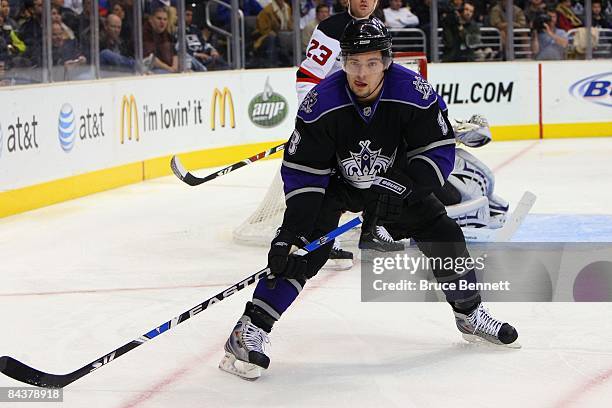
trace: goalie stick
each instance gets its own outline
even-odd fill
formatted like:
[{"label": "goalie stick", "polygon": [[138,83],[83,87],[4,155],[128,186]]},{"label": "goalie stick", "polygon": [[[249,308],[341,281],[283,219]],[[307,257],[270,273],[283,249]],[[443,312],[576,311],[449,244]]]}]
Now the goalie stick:
[{"label": "goalie stick", "polygon": [[[33,368],[9,356],[0,356],[0,372],[18,381],[40,387],[51,388],[62,388],[107,364],[135,348],[182,323],[205,310],[210,306],[221,301],[263,278],[271,274],[269,268],[265,268],[247,277],[247,278],[175,317],[139,337],[86,365],[68,374],[52,374],[43,372]],[[362,217],[356,217],[318,239],[313,241],[295,253],[301,255],[314,251],[330,241],[362,223]]]},{"label": "goalie stick", "polygon": [[176,155],[172,157],[170,165],[175,175],[182,181],[191,186],[196,186],[209,181],[245,166],[263,158],[284,150],[285,143],[283,143],[267,150],[233,164],[203,178],[198,177],[186,170]]},{"label": "goalie stick", "polygon": [[508,218],[502,227],[497,229],[464,227],[462,230],[466,241],[471,242],[508,242],[518,229],[525,219],[535,202],[537,198],[533,193],[526,191],[516,206],[513,212]]}]

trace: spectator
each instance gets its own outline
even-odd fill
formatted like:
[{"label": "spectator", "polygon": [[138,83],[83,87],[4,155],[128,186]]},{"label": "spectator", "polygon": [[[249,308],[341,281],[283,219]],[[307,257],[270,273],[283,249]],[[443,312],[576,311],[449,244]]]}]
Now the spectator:
[{"label": "spectator", "polygon": [[77,14],[71,9],[64,6],[64,0],[51,0],[51,4],[52,8],[56,8],[57,12],[59,12],[63,26],[69,26],[74,35],[74,30],[78,30],[78,26],[79,18]]},{"label": "spectator", "polygon": [[545,13],[546,7],[546,3],[542,0],[528,0],[528,4],[524,11],[527,21],[531,28],[534,20],[536,16],[540,14]]},{"label": "spectator", "polygon": [[128,51],[128,55],[133,55],[133,42],[132,29],[133,19],[132,8],[130,5],[129,9],[126,4],[123,0],[116,0],[113,4],[112,9],[112,13],[121,19],[121,32],[120,36],[123,42],[126,46]]},{"label": "spectator", "polygon": [[607,29],[611,28],[611,24],[607,21],[605,17],[602,13],[602,5],[601,0],[592,0],[592,26],[595,27]]},{"label": "spectator", "polygon": [[63,65],[66,67],[77,65],[84,65],[87,61],[84,55],[81,53],[75,40],[65,40],[62,26],[58,23],[52,23],[52,57],[53,65]]},{"label": "spectator", "polygon": [[3,61],[4,65],[7,69],[11,69],[13,57],[24,53],[26,47],[24,43],[10,25],[6,24],[4,15],[0,12],[0,61]]},{"label": "spectator", "polygon": [[10,10],[10,4],[8,0],[1,0],[0,3],[0,16],[2,16],[4,21],[3,25],[7,25],[11,27],[13,30],[17,30],[19,26],[18,25],[16,21],[11,17]]},{"label": "spectator", "polygon": [[467,62],[475,60],[475,56],[474,49],[481,44],[480,35],[480,29],[476,23],[472,20],[475,7],[471,2],[467,1],[463,6],[448,15],[442,23],[444,47],[444,53],[442,57],[443,62]]},{"label": "spectator", "polygon": [[[90,18],[92,12],[93,6],[92,0],[83,0],[83,11],[78,17],[78,23],[76,24],[76,28],[73,28],[78,42],[79,48],[84,54],[87,60],[91,60],[91,30],[92,30]],[[67,25],[71,25],[67,23]]]},{"label": "spectator", "polygon": [[176,7],[168,6],[166,9],[168,13],[168,19],[166,31],[174,38],[176,38],[178,30],[178,15]]},{"label": "spectator", "polygon": [[53,5],[51,9],[51,19],[52,23],[55,22],[61,25],[64,33],[64,39],[69,40],[74,40],[75,36],[73,30],[69,27],[63,23],[62,16],[59,7]]},{"label": "spectator", "polygon": [[568,31],[572,29],[577,28],[582,26],[582,22],[577,16],[572,9],[571,4],[571,0],[560,0],[559,4],[558,4],[556,9],[557,15],[557,27],[565,31]]},{"label": "spectator", "polygon": [[[35,8],[33,0],[24,0],[19,11],[16,16],[17,26],[21,29],[24,23],[30,19],[35,14],[34,8]],[[42,8],[42,2],[41,5]]]},{"label": "spectator", "polygon": [[22,16],[27,18],[20,27],[19,36],[22,39],[26,46],[26,50],[24,55],[29,61],[32,66],[36,67],[40,67],[42,63],[42,45],[43,43],[41,18],[42,14],[42,0],[25,0]]},{"label": "spectator", "polygon": [[[502,49],[506,49],[506,32],[508,24],[506,20],[505,12],[506,12],[506,0],[499,0],[498,4],[493,7],[490,11],[490,26],[497,28],[500,32],[502,45]],[[528,28],[526,17],[522,10],[517,6],[513,4],[513,23],[512,25],[514,29],[519,28]]]},{"label": "spectator", "polygon": [[[226,7],[218,5],[217,8],[216,15],[213,22],[220,26],[227,31],[231,31],[231,8]],[[243,0],[241,4],[241,9],[245,16],[256,16],[262,11],[262,7],[257,0]],[[220,0],[229,5],[231,2],[231,0]],[[265,3],[266,5],[271,2],[268,0]]]},{"label": "spectator", "polygon": [[7,69],[6,64],[7,64],[0,52],[0,87],[3,86],[8,86],[12,83],[11,82],[7,77],[6,79],[6,71]]},{"label": "spectator", "polygon": [[64,0],[64,7],[71,9],[74,13],[78,15],[82,13],[83,9],[83,0]]},{"label": "spectator", "polygon": [[565,59],[565,52],[568,45],[567,32],[556,27],[557,15],[555,9],[549,8],[546,14],[542,14],[535,18],[533,23],[532,46],[532,51],[536,60],[560,60]]},{"label": "spectator", "polygon": [[383,9],[385,20],[385,25],[390,28],[394,28],[417,27],[420,19],[411,12],[409,7],[406,7],[403,0],[389,0],[389,7]]},{"label": "spectator", "polygon": [[[124,68],[134,72],[135,69],[135,61],[130,54],[128,48],[121,38],[122,21],[120,17],[111,13],[105,18],[104,29],[100,36],[100,65],[112,68]],[[142,60],[146,70],[149,70],[152,66],[154,55],[151,54]]]},{"label": "spectator", "polygon": [[191,69],[195,71],[220,70],[229,68],[227,63],[213,46],[205,40],[197,26],[193,24],[193,11],[188,8],[185,12],[186,40],[186,45],[187,53],[192,57],[191,64]]},{"label": "spectator", "polygon": [[167,32],[168,20],[168,10],[164,7],[160,7],[153,11],[143,26],[143,54],[146,55],[154,54],[153,65],[153,72],[160,73],[173,73],[178,72],[178,58],[175,50],[173,37]]},{"label": "spectator", "polygon": [[214,48],[218,50],[220,48],[219,45],[220,43],[218,39],[216,34],[212,31],[209,26],[205,24],[202,26],[201,33],[202,37],[204,41],[204,43],[209,43]]},{"label": "spectator", "polygon": [[279,37],[279,33],[283,31],[287,32],[293,30],[292,12],[290,6],[283,0],[274,0],[257,15],[254,47],[256,56],[261,59],[261,66],[266,67],[272,67],[279,66],[279,61],[281,66],[287,66],[289,63],[289,49],[285,47],[281,48]]},{"label": "spectator", "polygon": [[316,10],[319,5],[327,5],[331,15],[331,3],[327,0],[302,0],[302,6],[300,11],[301,15],[300,22],[300,29],[302,30],[312,22],[316,20]]},{"label": "spectator", "polygon": [[326,19],[330,16],[330,7],[326,4],[321,2],[316,8],[315,19],[306,25],[302,31],[302,41],[303,49],[306,49],[314,31],[317,25],[322,21]]}]

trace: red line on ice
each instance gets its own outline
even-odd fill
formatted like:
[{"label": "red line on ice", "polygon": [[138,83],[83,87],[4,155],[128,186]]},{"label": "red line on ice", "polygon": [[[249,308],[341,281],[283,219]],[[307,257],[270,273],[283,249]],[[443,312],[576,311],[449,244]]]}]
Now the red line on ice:
[{"label": "red line on ice", "polygon": [[558,403],[553,406],[556,408],[564,408],[572,406],[581,406],[576,402],[586,394],[599,386],[600,386],[611,378],[612,378],[612,367],[605,372],[601,374],[595,376],[590,379],[583,384],[573,390],[561,399],[560,399]]},{"label": "red line on ice", "polygon": [[529,151],[540,143],[539,141],[536,141],[531,144],[504,161],[500,164],[494,167],[493,170],[494,173],[498,171],[509,164],[523,155]]},{"label": "red line on ice", "polygon": [[[177,369],[163,378],[152,386],[127,402],[119,406],[119,408],[134,408],[149,400],[167,388],[181,379],[191,371],[200,367],[199,363],[203,363],[213,356],[217,354],[221,357],[222,349],[222,345],[217,344],[210,350],[197,357],[197,362],[190,360],[189,364]],[[310,293],[312,293],[338,275],[338,271],[330,271],[320,278],[314,281],[318,284],[312,287],[308,290],[308,284],[299,298],[302,299]],[[220,375],[231,375],[222,373]]]}]

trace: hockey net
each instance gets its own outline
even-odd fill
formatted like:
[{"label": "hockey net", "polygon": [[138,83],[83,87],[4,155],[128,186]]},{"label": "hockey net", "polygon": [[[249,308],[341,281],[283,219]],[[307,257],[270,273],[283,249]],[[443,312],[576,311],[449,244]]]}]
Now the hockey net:
[{"label": "hockey net", "polygon": [[[283,187],[283,183],[280,174],[280,163],[278,168],[264,198],[255,211],[241,224],[233,230],[233,238],[235,242],[242,244],[249,245],[264,246],[268,245],[273,238],[277,228],[281,225],[285,208],[285,201]],[[402,65],[418,73],[425,78],[427,77],[427,61],[424,53],[404,52],[396,52],[394,55],[394,62]]]}]

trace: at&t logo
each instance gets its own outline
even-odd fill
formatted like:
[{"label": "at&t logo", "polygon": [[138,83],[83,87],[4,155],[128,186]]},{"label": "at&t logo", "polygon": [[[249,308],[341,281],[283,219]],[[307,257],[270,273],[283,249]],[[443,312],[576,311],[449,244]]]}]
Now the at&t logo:
[{"label": "at&t logo", "polygon": [[62,148],[65,152],[70,152],[74,146],[75,134],[75,118],[73,109],[71,105],[66,102],[60,109],[58,125],[58,133],[60,144]]},{"label": "at&t logo", "polygon": [[61,148],[67,153],[73,149],[77,136],[83,142],[92,139],[96,139],[105,136],[104,127],[104,112],[101,106],[95,110],[88,107],[76,113],[72,105],[68,103],[64,103],[61,107],[58,119],[58,136]]}]

